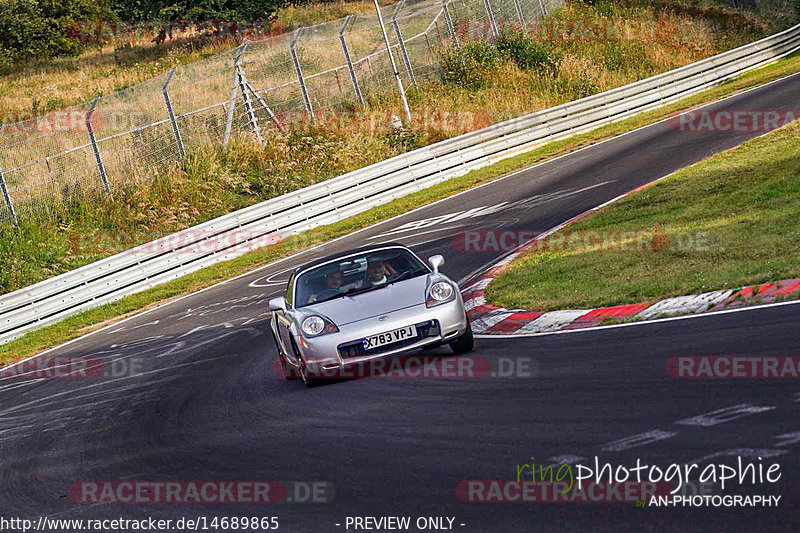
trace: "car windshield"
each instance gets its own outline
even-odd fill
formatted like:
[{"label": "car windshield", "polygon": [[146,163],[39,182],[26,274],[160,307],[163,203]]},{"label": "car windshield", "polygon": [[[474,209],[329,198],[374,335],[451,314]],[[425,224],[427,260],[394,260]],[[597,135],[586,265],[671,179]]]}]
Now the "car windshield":
[{"label": "car windshield", "polygon": [[380,289],[396,282],[426,274],[430,271],[419,259],[407,250],[400,248],[387,248],[341,258],[314,268],[300,274],[296,281],[296,307],[301,307],[341,297]]}]

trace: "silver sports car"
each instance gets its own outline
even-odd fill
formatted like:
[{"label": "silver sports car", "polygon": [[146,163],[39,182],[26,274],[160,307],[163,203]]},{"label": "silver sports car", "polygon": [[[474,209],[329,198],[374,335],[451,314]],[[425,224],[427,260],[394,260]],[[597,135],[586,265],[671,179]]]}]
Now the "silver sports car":
[{"label": "silver sports car", "polygon": [[473,350],[473,336],[458,285],[438,271],[444,260],[439,254],[429,258],[430,268],[407,247],[397,244],[384,244],[355,250],[317,260],[295,270],[289,279],[285,295],[271,300],[268,305],[273,312],[271,326],[284,374],[289,380],[299,376],[308,386],[327,376],[341,375],[341,371],[366,362],[419,348],[448,344],[456,354]]}]

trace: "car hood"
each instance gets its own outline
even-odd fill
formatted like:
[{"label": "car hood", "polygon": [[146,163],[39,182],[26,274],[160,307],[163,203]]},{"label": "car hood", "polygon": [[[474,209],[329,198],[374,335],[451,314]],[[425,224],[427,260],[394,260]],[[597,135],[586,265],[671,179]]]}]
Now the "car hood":
[{"label": "car hood", "polygon": [[430,275],[424,275],[395,283],[382,288],[349,297],[345,296],[324,302],[300,308],[304,315],[319,313],[329,318],[338,326],[349,324],[361,320],[386,314],[406,308],[425,303],[427,286]]}]

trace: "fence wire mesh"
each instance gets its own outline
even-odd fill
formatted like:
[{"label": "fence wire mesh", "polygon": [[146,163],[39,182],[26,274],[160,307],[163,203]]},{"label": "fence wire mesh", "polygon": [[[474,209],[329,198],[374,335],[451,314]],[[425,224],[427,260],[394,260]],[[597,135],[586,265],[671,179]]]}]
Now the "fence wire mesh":
[{"label": "fence wire mesh", "polygon": [[[271,128],[284,128],[292,122],[322,120],[366,106],[399,102],[398,86],[377,14],[362,13],[258,41],[247,42],[238,48],[177,68],[167,81],[167,74],[97,99],[95,110],[89,115],[90,104],[64,109],[48,119],[37,118],[0,127],[0,185],[4,186],[0,200],[0,224],[52,217],[86,196],[108,194],[152,178],[181,160],[178,135],[186,152],[224,143],[237,135],[262,134]],[[407,91],[440,79],[440,55],[458,42],[456,36],[469,21],[540,19],[563,7],[563,0],[407,0],[379,8],[397,73]],[[175,124],[170,119],[166,98],[172,106]]]}]

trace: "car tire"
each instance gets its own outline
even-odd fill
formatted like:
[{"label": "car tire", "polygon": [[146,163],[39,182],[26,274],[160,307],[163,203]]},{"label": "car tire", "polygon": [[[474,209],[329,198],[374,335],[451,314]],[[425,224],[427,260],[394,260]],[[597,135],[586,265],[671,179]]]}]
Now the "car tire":
[{"label": "car tire", "polygon": [[454,353],[461,354],[471,352],[474,348],[474,338],[473,333],[469,319],[467,317],[467,329],[463,334],[449,344]]},{"label": "car tire", "polygon": [[290,366],[286,357],[282,350],[274,332],[270,326],[270,330],[278,352],[278,356],[280,364],[280,367],[283,372],[285,379],[291,381],[298,379],[298,377],[295,372],[294,374],[290,373],[293,367]]},{"label": "car tire", "polygon": [[285,379],[289,381],[293,381],[299,378],[296,371],[293,366],[290,365],[286,357],[283,353],[280,353],[279,358],[280,358],[281,368],[284,374]]},{"label": "car tire", "polygon": [[314,387],[319,384],[319,380],[309,375],[306,365],[302,358],[300,358],[300,375],[306,387],[310,388]]},{"label": "car tire", "polygon": [[300,377],[305,385],[310,388],[315,386],[319,383],[319,379],[309,374],[306,364],[297,347],[293,339],[291,340],[292,348],[295,356],[299,363],[299,371]]}]

